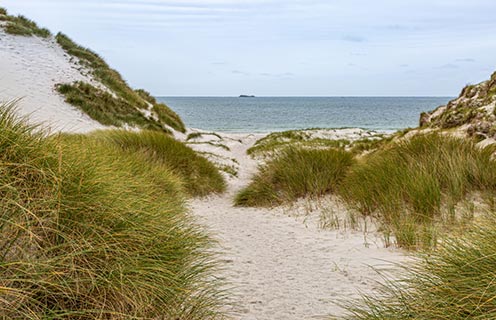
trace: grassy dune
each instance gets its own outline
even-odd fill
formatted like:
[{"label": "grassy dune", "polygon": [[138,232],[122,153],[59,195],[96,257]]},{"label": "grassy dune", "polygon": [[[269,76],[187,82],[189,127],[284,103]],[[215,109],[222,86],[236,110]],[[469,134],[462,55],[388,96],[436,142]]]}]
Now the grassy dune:
[{"label": "grassy dune", "polygon": [[164,317],[168,319],[215,319],[219,299],[217,287],[211,276],[217,266],[209,252],[211,241],[194,223],[187,213],[183,201],[184,196],[182,181],[165,163],[150,160],[147,152],[128,152],[108,141],[82,136],[62,136],[48,137],[13,116],[11,107],[1,106],[0,111],[0,242],[0,315],[10,319],[119,319]]},{"label": "grassy dune", "polygon": [[140,153],[145,154],[149,159],[167,167],[183,179],[187,192],[194,196],[205,196],[211,193],[219,193],[224,191],[226,187],[225,181],[217,168],[205,158],[199,155],[189,147],[178,141],[159,132],[151,131],[132,132],[121,130],[111,130],[107,131],[101,131],[93,134],[94,137],[102,139],[120,148],[125,152],[129,154]]},{"label": "grassy dune", "polygon": [[[122,100],[121,104],[125,104],[135,109],[134,113],[138,112],[138,109],[149,110],[149,105],[161,124],[165,124],[181,132],[185,132],[185,128],[184,124],[178,115],[164,104],[159,103],[147,92],[143,90],[134,90],[130,88],[126,82],[118,72],[110,67],[99,55],[92,51],[77,44],[64,34],[58,33],[55,38],[58,43],[69,55],[79,58],[82,64],[91,69],[96,79],[100,81],[117,95],[116,100]],[[108,105],[104,103],[97,109],[92,112],[98,113],[92,117],[98,121],[108,118],[109,114],[113,114],[114,117],[130,115],[133,111],[128,107],[125,108],[126,112],[122,114],[111,109],[114,104]],[[144,125],[134,122],[130,124],[138,124],[140,128],[152,128],[156,127],[156,121],[152,119],[146,119],[149,123]],[[81,100],[92,101],[85,98],[85,95],[80,95]],[[77,90],[77,84],[65,84],[65,86],[75,86]],[[74,94],[75,90],[65,90]],[[134,119],[138,116],[133,115]]]},{"label": "grassy dune", "polygon": [[33,21],[21,15],[15,16],[8,15],[8,13],[6,9],[0,7],[0,21],[4,21],[7,23],[4,27],[5,32],[9,34],[23,36],[31,36],[35,35],[43,38],[47,38],[51,36],[51,34],[49,30],[45,28],[41,28]]},{"label": "grassy dune", "polygon": [[252,147],[247,150],[247,153],[253,157],[270,157],[279,153],[287,148],[296,146],[306,148],[338,148],[343,149],[350,144],[350,141],[344,139],[336,140],[325,139],[312,137],[311,133],[307,132],[304,130],[288,130],[290,131],[274,132],[259,140]]},{"label": "grassy dune", "polygon": [[349,153],[341,149],[308,149],[308,147],[281,148],[274,158],[261,168],[248,187],[242,190],[235,199],[236,205],[253,206],[271,206],[293,201],[300,197],[319,196],[328,193],[334,193],[340,196],[350,208],[350,213],[357,212],[365,216],[372,215],[380,222],[387,241],[393,236],[397,245],[408,248],[424,246],[429,247],[436,244],[438,234],[447,231],[457,223],[470,220],[470,214],[457,212],[456,207],[469,196],[477,192],[485,199],[491,200],[496,190],[496,164],[491,158],[495,148],[480,149],[471,141],[438,134],[427,134],[394,142],[389,141],[378,143],[374,140],[370,144],[379,148],[353,162],[354,146]]},{"label": "grassy dune", "polygon": [[346,171],[353,163],[352,155],[346,151],[331,149],[316,149],[291,148],[283,150],[281,154],[260,168],[259,173],[254,177],[249,185],[238,193],[235,199],[235,204],[241,206],[274,206],[306,196],[320,196],[336,190]]},{"label": "grassy dune", "polygon": [[453,224],[457,218],[455,206],[469,194],[478,191],[492,195],[496,187],[496,163],[490,159],[494,148],[478,149],[472,141],[437,134],[417,135],[410,139],[395,143],[362,159],[351,169],[344,180],[339,193],[350,206],[365,215],[373,214],[381,221],[386,233],[394,235],[398,244],[404,247],[414,247],[420,245],[433,245],[435,241],[435,233],[434,224],[439,223],[446,226]]},{"label": "grassy dune", "polygon": [[405,265],[405,275],[398,281],[391,281],[382,287],[380,297],[367,296],[364,300],[349,304],[347,307],[350,312],[348,319],[390,319],[394,320],[409,319],[429,319],[450,320],[473,319],[496,319],[496,303],[494,299],[496,295],[495,271],[496,259],[496,212],[493,211],[462,236],[458,235],[443,242],[440,248],[420,257],[414,265]]},{"label": "grassy dune", "polygon": [[161,131],[171,134],[171,131],[163,127],[160,122],[152,118],[147,118],[134,106],[125,100],[113,96],[109,93],[84,82],[78,82],[71,84],[64,84],[57,86],[58,92],[64,95],[67,103],[71,104],[79,108],[93,119],[104,125],[110,126],[121,127],[126,124],[140,128]]}]

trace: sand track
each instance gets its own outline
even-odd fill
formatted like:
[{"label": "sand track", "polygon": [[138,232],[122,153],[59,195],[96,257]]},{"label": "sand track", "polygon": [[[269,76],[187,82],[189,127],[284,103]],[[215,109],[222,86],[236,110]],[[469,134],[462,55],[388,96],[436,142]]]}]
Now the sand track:
[{"label": "sand track", "polygon": [[322,318],[330,314],[340,315],[344,311],[335,303],[341,300],[349,300],[360,296],[359,292],[373,293],[381,278],[373,268],[384,270],[394,268],[393,264],[406,259],[402,251],[384,248],[380,236],[376,234],[368,234],[366,240],[362,231],[340,230],[320,230],[314,215],[310,217],[295,216],[290,214],[291,210],[281,208],[271,209],[240,208],[232,206],[232,199],[236,191],[248,183],[250,176],[256,171],[257,163],[246,155],[246,150],[260,137],[253,135],[227,135],[224,140],[231,150],[229,154],[239,162],[239,178],[230,179],[228,192],[221,196],[193,200],[190,204],[194,213],[219,241],[218,249],[225,268],[222,274],[231,287],[231,306],[227,309],[234,319],[315,319]]}]

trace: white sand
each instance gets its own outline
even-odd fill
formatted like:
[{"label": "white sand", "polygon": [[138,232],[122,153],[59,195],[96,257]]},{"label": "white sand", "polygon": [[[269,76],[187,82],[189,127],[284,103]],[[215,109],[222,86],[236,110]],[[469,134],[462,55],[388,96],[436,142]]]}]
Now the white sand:
[{"label": "white sand", "polygon": [[[346,301],[360,297],[359,292],[372,293],[377,289],[377,281],[383,280],[373,268],[381,270],[394,269],[393,264],[408,259],[400,250],[384,248],[380,234],[349,230],[323,230],[318,227],[318,212],[312,213],[308,216],[294,213],[296,209],[280,208],[270,210],[232,207],[232,200],[236,191],[248,184],[250,176],[256,171],[257,163],[246,155],[246,150],[263,135],[245,135],[223,134],[223,140],[216,137],[200,139],[204,142],[221,142],[227,145],[232,151],[218,150],[225,157],[235,158],[239,164],[239,178],[230,178],[228,191],[225,195],[191,201],[191,206],[194,213],[220,242],[218,250],[222,259],[225,263],[225,269],[222,275],[231,286],[231,305],[227,310],[236,319],[315,319],[333,314],[342,315],[344,311],[335,302]],[[206,144],[197,145],[194,148],[204,151],[215,152],[216,147]],[[329,207],[343,215],[343,208],[330,202]],[[299,213],[307,211],[299,205]],[[349,129],[337,135],[348,134]]]},{"label": "white sand", "polygon": [[97,129],[106,128],[64,101],[64,98],[55,91],[54,86],[59,83],[71,83],[75,81],[83,81],[102,86],[93,80],[81,66],[77,64],[76,59],[71,60],[53,39],[43,39],[36,37],[24,37],[8,35],[0,27],[0,102],[21,99],[17,104],[19,114],[29,116],[29,120],[37,124],[41,123],[53,131],[86,132]]}]

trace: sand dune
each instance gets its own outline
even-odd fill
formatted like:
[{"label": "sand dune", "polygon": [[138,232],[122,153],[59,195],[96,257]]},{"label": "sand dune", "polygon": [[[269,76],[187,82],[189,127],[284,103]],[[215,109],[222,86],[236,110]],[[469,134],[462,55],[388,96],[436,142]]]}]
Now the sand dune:
[{"label": "sand dune", "polygon": [[29,116],[30,122],[42,124],[53,131],[80,132],[86,132],[104,127],[84,114],[75,107],[64,102],[64,98],[57,93],[54,88],[57,83],[70,83],[74,81],[83,81],[98,85],[91,77],[85,69],[77,63],[77,59],[71,59],[53,39],[43,39],[36,37],[23,37],[8,35],[0,28],[0,101],[19,100],[17,104],[18,110],[21,115]]}]

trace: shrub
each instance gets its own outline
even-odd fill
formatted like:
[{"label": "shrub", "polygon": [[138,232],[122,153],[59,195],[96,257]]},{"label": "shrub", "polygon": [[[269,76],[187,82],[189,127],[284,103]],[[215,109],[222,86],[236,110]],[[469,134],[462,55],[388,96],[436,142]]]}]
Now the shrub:
[{"label": "shrub", "polygon": [[399,142],[365,157],[351,170],[343,182],[340,193],[347,203],[365,215],[376,214],[388,232],[393,232],[399,245],[408,247],[420,244],[425,228],[429,229],[436,220],[450,218],[440,215],[441,204],[446,203],[449,211],[453,211],[456,204],[469,193],[475,191],[493,191],[496,185],[496,171],[495,164],[491,159],[492,149],[478,149],[473,142],[438,134],[416,135],[410,139]]},{"label": "shrub", "polygon": [[186,189],[191,195],[198,196],[205,196],[211,193],[224,192],[226,185],[224,179],[215,166],[205,158],[201,156],[184,144],[170,137],[158,132],[150,131],[132,132],[120,130],[114,130],[110,131],[103,131],[95,133],[95,136],[113,143],[127,152],[131,153],[141,152],[145,154],[150,158],[169,167],[178,175],[184,179]]},{"label": "shrub", "polygon": [[470,231],[462,236],[458,235],[447,240],[436,250],[423,255],[415,263],[403,266],[405,273],[400,280],[389,282],[381,288],[379,297],[366,296],[363,302],[356,302],[347,306],[350,313],[349,319],[438,319],[442,320],[481,319],[496,319],[496,313],[496,290],[494,266],[496,265],[496,213],[493,212],[479,223],[472,227]]},{"label": "shrub", "polygon": [[325,149],[287,148],[277,157],[261,167],[249,185],[238,193],[235,199],[236,205],[251,206],[269,206],[278,205],[304,196],[317,197],[334,191],[353,162],[352,154],[342,150]]},{"label": "shrub", "polygon": [[138,153],[132,154],[93,139],[81,136],[48,138],[43,133],[12,116],[11,107],[0,109],[0,243],[0,315],[10,319],[119,319],[142,318],[206,319],[215,317],[218,298],[214,283],[209,281],[215,265],[209,252],[210,242],[201,229],[194,225],[184,206],[180,181],[170,170]]}]

